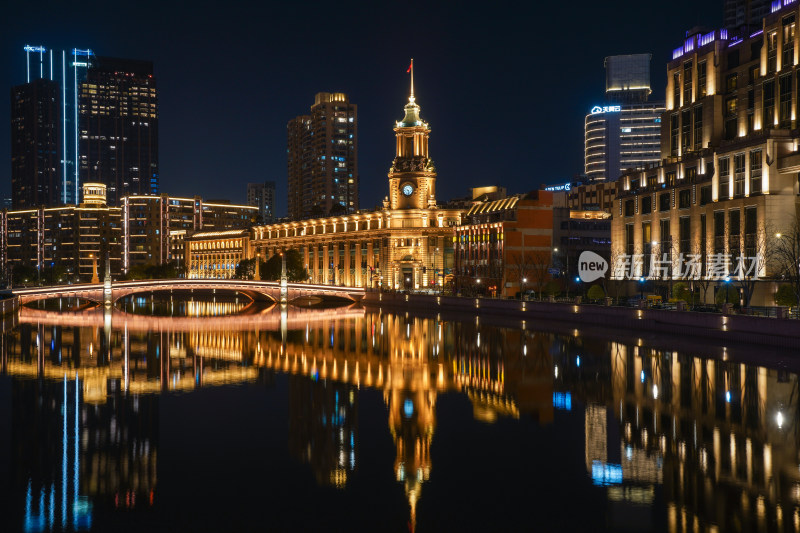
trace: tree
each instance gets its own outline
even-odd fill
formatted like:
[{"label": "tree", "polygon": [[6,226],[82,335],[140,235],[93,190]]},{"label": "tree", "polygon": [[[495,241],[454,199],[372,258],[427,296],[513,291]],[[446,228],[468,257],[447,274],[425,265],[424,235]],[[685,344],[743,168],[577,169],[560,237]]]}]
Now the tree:
[{"label": "tree", "polygon": [[672,298],[684,301],[688,303],[693,303],[693,293],[686,282],[681,281],[674,284],[672,290]]},{"label": "tree", "polygon": [[524,286],[533,287],[540,300],[549,277],[549,270],[551,263],[551,256],[549,251],[541,250],[528,250],[510,254],[506,264],[510,279],[507,281],[515,281],[519,283],[520,289]]},{"label": "tree", "polygon": [[614,299],[619,302],[619,295],[620,291],[627,281],[625,278],[629,275],[630,268],[629,264],[626,269],[625,256],[627,255],[620,250],[613,248],[609,255],[608,262],[610,270],[607,275],[602,278],[603,289],[606,294],[614,293]]},{"label": "tree", "polygon": [[590,300],[599,300],[605,298],[605,293],[601,285],[595,284],[590,287],[587,293],[587,298]]},{"label": "tree", "polygon": [[185,277],[186,269],[184,264],[177,262],[171,262],[158,265],[151,264],[141,265],[136,265],[130,268],[124,278],[129,280],[148,279],[173,279],[181,277]]},{"label": "tree", "polygon": [[795,297],[795,301],[800,301],[800,225],[795,217],[786,228],[775,234],[775,238],[773,242],[773,252],[771,256],[772,262],[771,264],[775,266],[775,273],[790,286]]},{"label": "tree", "polygon": [[[287,275],[288,281],[295,282],[303,282],[308,280],[308,274],[303,264],[303,259],[299,251],[294,249],[285,250],[286,258]],[[281,276],[282,264],[282,259],[280,254],[274,254],[266,263],[262,263],[261,272],[261,279],[267,281],[279,281]]]},{"label": "tree", "polygon": [[722,285],[716,293],[715,300],[717,305],[721,305],[726,303],[738,305],[740,296],[738,288],[734,287],[727,283],[723,283]]},{"label": "tree", "polygon": [[[255,273],[255,265],[256,257],[251,259],[244,259],[240,261],[235,270],[234,277],[237,279],[250,280],[254,279]],[[259,266],[261,278],[264,279],[263,274],[265,271],[266,265],[265,261],[261,261]]]},{"label": "tree", "polygon": [[787,284],[781,284],[774,295],[774,298],[776,305],[790,307],[796,306],[798,301],[793,289],[791,285]]},{"label": "tree", "polygon": [[751,243],[745,242],[745,249],[755,251],[755,257],[732,257],[734,263],[731,267],[733,271],[731,278],[737,287],[741,289],[744,307],[749,307],[757,282],[766,271],[767,267],[776,251],[774,243],[777,239],[773,237],[773,231],[766,230],[755,237],[756,241]]}]

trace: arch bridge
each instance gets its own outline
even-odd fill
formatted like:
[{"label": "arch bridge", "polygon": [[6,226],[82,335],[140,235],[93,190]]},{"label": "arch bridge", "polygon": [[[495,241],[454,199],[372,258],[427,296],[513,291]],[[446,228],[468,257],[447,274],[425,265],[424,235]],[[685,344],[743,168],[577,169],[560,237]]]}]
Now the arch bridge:
[{"label": "arch bridge", "polygon": [[[276,302],[280,301],[280,282],[221,279],[171,279],[169,280],[151,280],[121,281],[112,283],[112,301],[115,302],[121,298],[133,294],[159,291],[180,290],[225,290],[238,291],[246,294],[255,300],[267,299]],[[13,289],[13,293],[19,297],[21,304],[48,298],[81,298],[101,303],[104,301],[103,284],[83,284]],[[332,297],[343,298],[358,302],[364,298],[365,288],[301,283],[288,283],[288,301],[318,297]]]}]

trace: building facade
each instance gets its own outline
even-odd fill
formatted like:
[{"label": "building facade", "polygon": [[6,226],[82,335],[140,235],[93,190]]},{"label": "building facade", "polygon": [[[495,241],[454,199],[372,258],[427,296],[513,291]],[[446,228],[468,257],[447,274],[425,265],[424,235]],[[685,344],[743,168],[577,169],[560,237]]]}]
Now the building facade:
[{"label": "building facade", "polygon": [[93,56],[86,77],[79,90],[79,181],[106,183],[110,205],[121,205],[122,197],[130,195],[157,194],[159,190],[158,124],[158,97],[152,62]]},{"label": "building facade", "polygon": [[58,83],[46,78],[38,78],[25,84],[11,88],[11,169],[12,209],[34,208],[42,205],[54,206],[61,204],[61,162],[59,158],[60,150],[59,106],[60,94]]},{"label": "building facade", "polygon": [[262,183],[248,183],[247,188],[247,205],[258,207],[258,224],[270,224],[274,222],[275,216],[275,181],[267,181]]},{"label": "building facade", "polygon": [[348,96],[343,93],[324,93],[317,93],[309,114],[299,116],[288,122],[287,129],[288,210],[290,218],[295,220],[334,215],[350,214],[359,211],[358,139],[358,127],[357,106],[349,102]]},{"label": "building facade", "polygon": [[236,269],[241,260],[252,257],[250,243],[252,237],[249,229],[238,230],[199,232],[185,238],[187,274],[187,278],[192,279],[204,278],[209,279],[229,279],[234,277]]},{"label": "building facade", "polygon": [[464,294],[487,294],[495,296],[512,297],[528,290],[542,291],[546,282],[552,279],[548,269],[552,267],[553,209],[553,192],[538,190],[529,193],[477,204],[471,207],[462,217],[462,224],[455,228],[455,258],[454,273],[456,290]]},{"label": "building facade", "polygon": [[246,229],[256,222],[258,207],[231,204],[204,202],[201,197],[188,198],[163,195],[131,196],[124,197],[121,204],[123,217],[123,268],[125,272],[136,265],[159,265],[167,263],[186,264],[185,249],[183,242],[187,235],[203,230],[210,231],[218,231]]},{"label": "building facade", "polygon": [[91,282],[96,267],[101,276],[109,260],[111,276],[118,277],[122,272],[122,217],[121,208],[106,206],[104,184],[85,183],[83,193],[84,201],[78,206],[67,206],[48,208],[41,206],[32,210],[1,211],[0,220],[2,227],[0,248],[6,281],[17,284],[23,281],[18,274],[35,269],[37,279],[29,279],[30,284],[41,279],[47,269],[58,269],[60,278],[53,281]]},{"label": "building facade", "polygon": [[[662,123],[662,165],[626,175],[620,182],[612,227],[612,254],[615,258],[634,257],[632,263],[614,272],[618,276],[664,279],[696,279],[701,283],[724,276],[739,281],[756,277],[765,279],[774,274],[768,261],[770,239],[796,220],[800,159],[797,116],[799,38],[795,29],[800,11],[796,2],[782,2],[787,5],[776,4],[762,22],[762,30],[739,35],[727,30],[691,35],[673,53],[673,59],[668,64],[667,108]],[[772,305],[775,283],[758,283],[751,304]],[[685,261],[691,255],[699,261],[699,275],[685,269]],[[758,263],[740,268],[746,258],[760,258]]]}]

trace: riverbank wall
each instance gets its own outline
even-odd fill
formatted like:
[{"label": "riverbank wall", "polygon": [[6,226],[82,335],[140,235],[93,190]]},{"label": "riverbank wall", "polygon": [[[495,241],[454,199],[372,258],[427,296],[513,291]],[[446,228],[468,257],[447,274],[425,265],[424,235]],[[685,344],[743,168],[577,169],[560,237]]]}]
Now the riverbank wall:
[{"label": "riverbank wall", "polygon": [[589,327],[613,330],[625,329],[640,332],[653,332],[684,336],[688,335],[717,340],[722,346],[737,343],[760,344],[773,347],[800,348],[800,320],[740,315],[654,309],[643,309],[587,304],[509,300],[376,292],[367,292],[362,304],[368,307],[378,307],[396,311],[453,312],[478,316],[501,316],[526,321],[530,328],[537,321],[556,321],[568,323],[576,328]]}]

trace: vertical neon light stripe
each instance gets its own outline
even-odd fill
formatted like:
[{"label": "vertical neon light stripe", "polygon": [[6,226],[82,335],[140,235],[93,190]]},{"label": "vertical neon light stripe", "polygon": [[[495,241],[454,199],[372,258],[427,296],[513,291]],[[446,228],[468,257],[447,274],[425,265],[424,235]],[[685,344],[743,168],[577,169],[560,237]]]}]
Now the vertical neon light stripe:
[{"label": "vertical neon light stripe", "polygon": [[53,78],[53,59],[52,48],[49,53],[50,67],[50,79],[52,82]]},{"label": "vertical neon light stripe", "polygon": [[64,377],[63,394],[63,417],[62,432],[62,478],[61,482],[62,488],[62,499],[61,522],[62,529],[66,529],[67,507],[67,488],[66,484],[67,468],[67,412],[68,408],[67,401],[67,377],[66,373]]},{"label": "vertical neon light stripe", "polygon": [[62,165],[62,202],[67,205],[67,147],[66,124],[66,116],[67,111],[66,104],[66,96],[65,51],[62,50],[62,76],[61,80],[62,90],[62,136],[63,142]]},{"label": "vertical neon light stripe", "polygon": [[29,53],[26,49],[26,57],[27,79],[26,83],[30,83],[30,66]]},{"label": "vertical neon light stripe", "polygon": [[75,138],[74,147],[75,151],[74,153],[75,163],[74,161],[75,169],[74,175],[75,183],[75,191],[74,202],[77,206],[79,202],[78,183],[78,108],[77,77],[77,67],[75,63],[77,59],[77,49],[73,49],[73,59],[74,81],[74,130]]},{"label": "vertical neon light stripe", "polygon": [[79,484],[79,402],[79,381],[77,372],[76,371],[75,388],[75,412],[73,436],[74,440],[73,476],[73,529],[77,532],[79,516],[77,512],[78,506]]},{"label": "vertical neon light stripe", "polygon": [[40,50],[40,78],[43,78],[43,50]]}]

